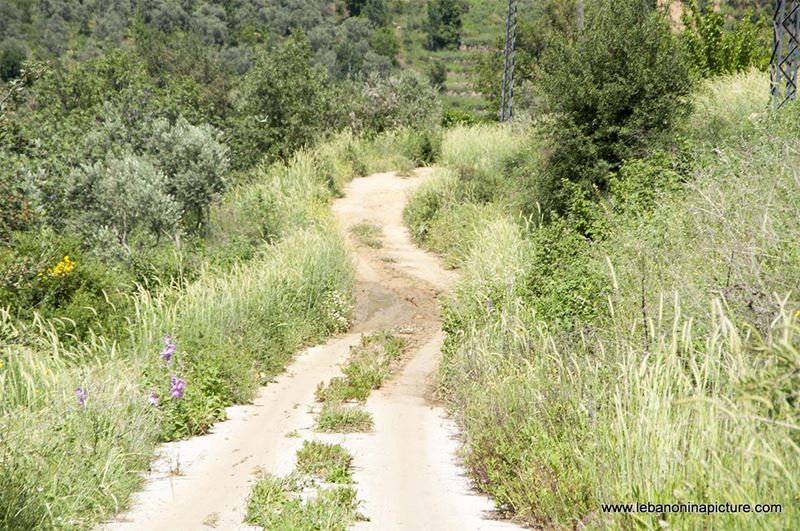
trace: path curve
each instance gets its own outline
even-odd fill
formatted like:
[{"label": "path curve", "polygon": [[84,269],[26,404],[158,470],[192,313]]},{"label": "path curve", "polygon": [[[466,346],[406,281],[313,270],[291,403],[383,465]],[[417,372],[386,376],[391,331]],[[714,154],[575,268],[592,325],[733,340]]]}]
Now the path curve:
[{"label": "path curve", "polygon": [[[357,278],[356,322],[351,332],[300,353],[284,374],[262,390],[252,405],[229,407],[228,420],[217,424],[209,435],[162,445],[142,492],[136,496],[132,510],[101,526],[101,530],[223,529],[250,529],[242,524],[246,500],[259,471],[283,475],[293,470],[295,453],[304,440],[315,439],[344,444],[354,456],[354,477],[367,521],[356,525],[357,529],[461,531],[517,528],[509,523],[492,519],[492,502],[474,492],[458,463],[456,430],[440,407],[431,402],[442,341],[438,296],[452,285],[454,274],[444,269],[436,257],[414,246],[402,221],[402,211],[409,194],[431,174],[423,168],[407,179],[390,172],[357,179],[348,185],[344,197],[335,202],[333,210],[350,240],[348,228],[360,223],[372,223],[383,228],[382,249],[371,249],[351,243],[356,252]],[[362,333],[392,328],[400,330],[412,344],[402,369],[380,390],[373,392],[366,406],[375,419],[374,431],[368,434],[326,435],[313,433],[314,391],[318,383],[339,375],[352,345],[358,344]]]}]

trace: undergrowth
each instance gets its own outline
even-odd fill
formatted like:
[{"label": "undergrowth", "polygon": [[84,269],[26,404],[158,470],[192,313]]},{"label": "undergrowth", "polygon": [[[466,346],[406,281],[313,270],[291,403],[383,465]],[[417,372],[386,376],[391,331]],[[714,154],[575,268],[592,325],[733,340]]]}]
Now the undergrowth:
[{"label": "undergrowth", "polygon": [[[487,150],[483,132],[456,127],[444,139],[443,158],[448,168],[412,198],[405,215],[413,234],[424,244],[444,254],[463,271],[453,299],[446,302],[443,317],[446,334],[441,387],[465,431],[468,464],[476,482],[502,508],[528,524],[548,528],[792,529],[799,523],[795,471],[800,465],[800,413],[798,397],[800,362],[800,256],[795,242],[800,241],[797,106],[776,115],[765,108],[766,83],[761,73],[748,73],[712,81],[695,97],[695,112],[678,132],[676,143],[627,162],[610,178],[608,191],[594,197],[575,189],[566,214],[547,220],[519,207],[503,182],[526,168],[535,179],[535,158],[528,154],[537,134],[521,129],[494,133],[499,138],[511,134],[529,142],[517,155],[507,149]],[[781,503],[781,514],[617,514],[601,512],[601,503]],[[474,160],[496,173],[482,180],[489,192],[476,194]]]},{"label": "undergrowth", "polygon": [[[147,469],[156,443],[205,433],[214,422],[224,418],[226,406],[250,401],[259,385],[267,384],[302,346],[319,342],[330,334],[350,326],[353,264],[327,204],[353,176],[386,170],[398,164],[414,165],[432,156],[434,132],[423,138],[408,131],[393,131],[366,140],[344,133],[317,147],[297,153],[288,163],[259,165],[240,181],[211,213],[206,244],[190,277],[157,278],[135,288],[123,301],[109,299],[108,307],[87,310],[88,314],[114,311],[115,333],[109,336],[91,327],[80,338],[70,334],[70,320],[34,315],[22,321],[13,309],[0,309],[0,529],[87,529],[125,508],[141,482],[140,472]],[[66,281],[81,268],[61,258],[63,265],[53,271],[53,281]],[[324,514],[324,503],[315,506]]]}]

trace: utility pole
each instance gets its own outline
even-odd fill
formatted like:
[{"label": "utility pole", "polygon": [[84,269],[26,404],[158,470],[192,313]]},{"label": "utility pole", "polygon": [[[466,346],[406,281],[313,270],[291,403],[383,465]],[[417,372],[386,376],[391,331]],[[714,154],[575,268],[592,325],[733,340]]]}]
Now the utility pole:
[{"label": "utility pole", "polygon": [[503,77],[501,99],[500,119],[501,123],[510,123],[513,115],[513,81],[515,61],[516,22],[517,12],[517,0],[508,0],[508,6],[504,56]]},{"label": "utility pole", "polygon": [[771,98],[774,108],[778,109],[788,102],[796,100],[798,76],[798,67],[800,63],[800,0],[778,0],[773,25],[774,35],[770,74],[771,82]]},{"label": "utility pole", "polygon": [[577,0],[577,20],[578,28],[581,32],[584,28],[584,4],[583,0]]}]

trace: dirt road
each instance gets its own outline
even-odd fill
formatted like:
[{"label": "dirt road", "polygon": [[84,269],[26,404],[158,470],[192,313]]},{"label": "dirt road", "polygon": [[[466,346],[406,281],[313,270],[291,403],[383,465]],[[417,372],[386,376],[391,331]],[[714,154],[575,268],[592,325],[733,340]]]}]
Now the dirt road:
[{"label": "dirt road", "polygon": [[[454,531],[515,528],[510,523],[491,520],[491,501],[474,493],[457,462],[455,429],[432,399],[442,336],[440,325],[438,296],[452,285],[453,274],[443,269],[437,258],[414,246],[402,222],[402,210],[408,196],[430,173],[419,169],[414,177],[402,178],[389,172],[355,180],[348,186],[344,198],[335,201],[334,211],[349,239],[349,227],[366,222],[382,227],[382,248],[374,249],[352,243],[357,255],[357,291],[356,320],[352,332],[300,353],[284,375],[263,389],[254,404],[229,408],[229,420],[215,426],[210,435],[164,445],[142,492],[138,495],[132,510],[101,528],[106,530],[217,529],[247,529],[243,524],[245,502],[259,470],[282,475],[292,471],[295,451],[309,438],[341,443],[353,453],[355,483],[364,504],[361,512],[371,520],[357,524],[358,529]],[[330,435],[315,434],[312,410],[316,385],[340,374],[340,367],[363,333],[391,328],[401,330],[412,346],[403,367],[393,379],[371,396],[366,406],[376,421],[372,434]]]}]

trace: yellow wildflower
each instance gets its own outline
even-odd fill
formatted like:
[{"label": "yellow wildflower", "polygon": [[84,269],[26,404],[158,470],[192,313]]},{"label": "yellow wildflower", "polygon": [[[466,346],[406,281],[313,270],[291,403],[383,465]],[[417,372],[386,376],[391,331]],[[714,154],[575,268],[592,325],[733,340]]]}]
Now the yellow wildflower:
[{"label": "yellow wildflower", "polygon": [[56,278],[61,278],[65,277],[71,273],[75,268],[75,262],[67,255],[52,268],[48,268],[47,272],[48,276]]}]

